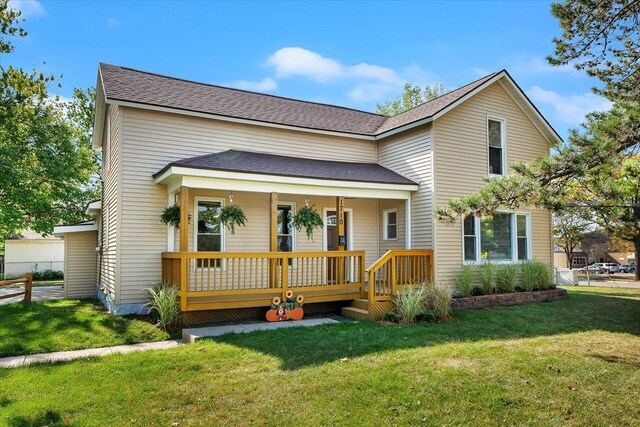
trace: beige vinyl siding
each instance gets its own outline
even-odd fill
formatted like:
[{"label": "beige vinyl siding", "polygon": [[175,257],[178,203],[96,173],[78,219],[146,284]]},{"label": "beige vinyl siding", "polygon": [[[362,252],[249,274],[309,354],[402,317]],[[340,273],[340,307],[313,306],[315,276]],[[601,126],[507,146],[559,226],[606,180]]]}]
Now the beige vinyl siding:
[{"label": "beige vinyl siding", "polygon": [[96,294],[96,265],[97,255],[95,250],[97,241],[97,231],[86,231],[88,232],[66,233],[64,238],[65,246],[65,258],[64,293],[65,298],[95,298]]},{"label": "beige vinyl siding", "polygon": [[[405,201],[389,200],[379,200],[379,241],[380,253],[383,254],[388,250],[401,249],[406,249],[406,216]],[[384,216],[386,211],[394,209],[397,211],[397,239],[384,239],[385,233],[384,227],[385,221]]]},{"label": "beige vinyl siding", "polygon": [[[436,206],[443,206],[452,198],[472,194],[483,186],[488,170],[487,115],[506,120],[506,151],[508,164],[518,161],[527,161],[549,152],[549,143],[498,83],[494,83],[440,118],[433,124]],[[462,266],[462,221],[458,220],[453,224],[436,223],[436,231],[435,235],[436,279],[440,281],[449,282],[453,273]],[[534,258],[552,264],[551,227],[551,217],[549,212],[541,210],[531,210],[532,253]]]},{"label": "beige vinyl siding", "polygon": [[[122,175],[120,231],[120,296],[116,303],[131,303],[145,301],[144,289],[160,279],[160,253],[167,248],[167,229],[158,219],[167,202],[166,186],[155,184],[152,175],[170,162],[189,157],[232,149],[320,159],[365,162],[376,162],[376,141],[343,138],[231,123],[201,118],[122,107]],[[249,219],[248,229],[239,231],[227,240],[227,250],[268,250],[268,194],[252,194],[248,196],[236,193],[234,201],[242,206]],[[363,236],[364,244],[377,250],[377,236]],[[321,239],[317,241],[313,243],[301,242],[298,250],[314,247],[321,248]],[[375,204],[368,216],[377,218]],[[298,207],[305,203],[303,198],[294,199]],[[317,207],[322,208],[321,202],[315,201]],[[226,199],[229,193],[219,195]]]},{"label": "beige vinyl siding", "polygon": [[[429,249],[433,248],[433,217],[432,213],[433,185],[433,170],[432,166],[433,158],[432,141],[430,125],[426,125],[417,129],[387,138],[379,142],[378,149],[379,164],[400,174],[418,183],[420,189],[412,194],[411,219],[412,228],[411,243],[412,248]],[[404,212],[401,217],[404,223]]]},{"label": "beige vinyl siding", "polygon": [[100,287],[106,294],[115,299],[118,291],[119,274],[118,257],[119,252],[118,247],[118,224],[120,213],[119,175],[121,174],[121,145],[120,141],[121,123],[121,110],[116,106],[109,106],[107,123],[103,141],[103,158],[106,162],[103,168],[103,204],[101,214],[102,240],[102,255],[100,259],[101,264],[100,273]]}]

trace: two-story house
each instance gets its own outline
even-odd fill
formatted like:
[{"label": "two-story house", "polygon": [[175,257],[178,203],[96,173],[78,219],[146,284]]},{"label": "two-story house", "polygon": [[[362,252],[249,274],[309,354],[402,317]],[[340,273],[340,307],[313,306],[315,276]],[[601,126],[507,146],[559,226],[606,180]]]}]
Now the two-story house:
[{"label": "two-story house", "polygon": [[[335,106],[210,85],[107,64],[99,64],[93,146],[103,154],[103,197],[87,209],[96,215],[96,221],[55,229],[66,238],[68,296],[97,295],[114,314],[139,312],[148,298],[145,289],[162,279],[181,287],[181,309],[192,321],[231,318],[264,310],[274,297],[283,297],[287,290],[303,295],[310,309],[330,303],[353,304],[356,315],[379,316],[397,285],[428,280],[447,285],[463,263],[514,262],[534,258],[552,264],[551,216],[547,210],[528,209],[479,218],[472,215],[451,225],[434,221],[434,208],[479,189],[487,177],[506,174],[512,161],[528,161],[547,152],[560,138],[505,70],[494,73],[393,117]],[[290,217],[303,206],[314,206],[324,219],[324,228],[315,231],[312,239],[291,227]],[[230,202],[241,207],[248,222],[232,234],[218,220],[217,211]],[[180,227],[167,226],[159,220],[164,209],[175,204],[180,205]]]}]

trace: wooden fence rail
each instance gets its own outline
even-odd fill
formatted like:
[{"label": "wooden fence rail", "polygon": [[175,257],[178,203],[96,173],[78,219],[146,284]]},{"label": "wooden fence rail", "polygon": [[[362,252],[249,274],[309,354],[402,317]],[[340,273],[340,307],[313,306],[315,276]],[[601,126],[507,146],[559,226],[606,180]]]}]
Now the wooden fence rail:
[{"label": "wooden fence rail", "polygon": [[397,290],[410,285],[414,285],[433,281],[434,275],[433,271],[434,265],[433,254],[433,250],[424,250],[416,249],[414,250],[392,250],[388,251],[366,270],[368,277],[368,296],[369,304],[371,305],[377,302],[383,302],[390,301]]},{"label": "wooden fence rail", "polygon": [[31,302],[32,294],[33,278],[32,273],[27,273],[24,277],[8,280],[0,281],[0,287],[19,284],[24,284],[24,290],[20,292],[13,293],[0,296],[0,300],[14,297],[24,295],[23,302],[27,303]]},{"label": "wooden fence rail", "polygon": [[269,305],[274,296],[283,297],[288,290],[292,290],[296,295],[302,294],[307,302],[316,302],[358,298],[364,295],[364,251],[319,251],[317,252],[166,252],[162,254],[162,276],[164,281],[180,287],[181,311],[187,311],[220,308],[232,308]]}]

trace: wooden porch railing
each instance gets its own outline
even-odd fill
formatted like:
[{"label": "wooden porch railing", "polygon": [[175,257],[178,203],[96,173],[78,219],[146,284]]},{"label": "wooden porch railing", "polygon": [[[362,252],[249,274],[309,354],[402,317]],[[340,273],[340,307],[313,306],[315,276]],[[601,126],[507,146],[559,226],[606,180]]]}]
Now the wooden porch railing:
[{"label": "wooden porch railing", "polygon": [[368,300],[370,305],[376,302],[389,301],[397,290],[408,285],[423,283],[432,281],[434,277],[433,267],[434,269],[433,250],[417,250],[392,250],[388,251],[366,270],[368,277]]},{"label": "wooden porch railing", "polygon": [[262,306],[268,306],[274,296],[283,297],[288,290],[292,290],[295,295],[304,294],[306,302],[317,302],[359,298],[364,295],[365,274],[364,251],[323,251],[319,252],[166,252],[162,254],[162,276],[164,281],[180,287],[181,311]]},{"label": "wooden porch railing", "polygon": [[32,294],[32,273],[27,273],[25,276],[20,278],[2,281],[0,281],[0,287],[18,284],[24,284],[24,290],[20,292],[17,292],[0,296],[0,300],[22,295],[24,295],[23,302],[31,302]]}]

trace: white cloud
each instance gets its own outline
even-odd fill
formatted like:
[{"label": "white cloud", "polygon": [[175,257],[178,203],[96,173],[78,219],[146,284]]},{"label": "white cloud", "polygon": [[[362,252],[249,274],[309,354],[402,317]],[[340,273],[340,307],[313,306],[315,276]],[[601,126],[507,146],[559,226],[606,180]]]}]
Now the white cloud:
[{"label": "white cloud", "polygon": [[348,92],[349,97],[355,101],[363,102],[370,101],[382,101],[389,95],[395,95],[398,91],[396,85],[369,83],[360,83]]},{"label": "white cloud", "polygon": [[273,79],[269,78],[265,78],[258,82],[243,80],[236,81],[229,84],[230,86],[245,90],[263,92],[268,92],[273,90],[277,88],[277,83]]},{"label": "white cloud", "polygon": [[546,59],[539,56],[529,56],[531,57],[522,58],[514,64],[511,68],[516,71],[533,74],[562,73],[577,73],[578,71],[570,64],[555,66],[550,65],[546,60]]},{"label": "white cloud", "polygon": [[42,16],[46,14],[43,5],[39,1],[35,0],[9,0],[9,7],[16,9],[22,12],[22,17],[33,16]]},{"label": "white cloud", "polygon": [[275,69],[275,78],[284,78],[296,76],[304,77],[319,83],[328,83],[340,80],[356,82],[356,85],[347,93],[353,100],[362,102],[382,99],[390,94],[397,93],[407,81],[422,85],[435,80],[434,76],[415,64],[404,68],[399,72],[394,69],[373,64],[363,63],[351,65],[342,63],[334,59],[328,58],[318,53],[299,47],[286,47],[280,49],[268,57],[265,65]]},{"label": "white cloud", "polygon": [[574,125],[582,123],[586,114],[595,111],[605,111],[610,109],[613,104],[606,99],[592,93],[587,93],[579,95],[575,95],[563,96],[553,91],[543,89],[538,86],[534,86],[527,93],[535,103],[550,105],[554,110],[555,114],[559,120]]},{"label": "white cloud", "polygon": [[342,76],[344,72],[344,67],[336,61],[322,56],[317,53],[298,47],[285,47],[277,51],[267,59],[267,65],[275,68],[276,72],[276,77],[283,78],[297,75],[309,77],[313,80],[320,82],[324,82],[338,78]]}]

